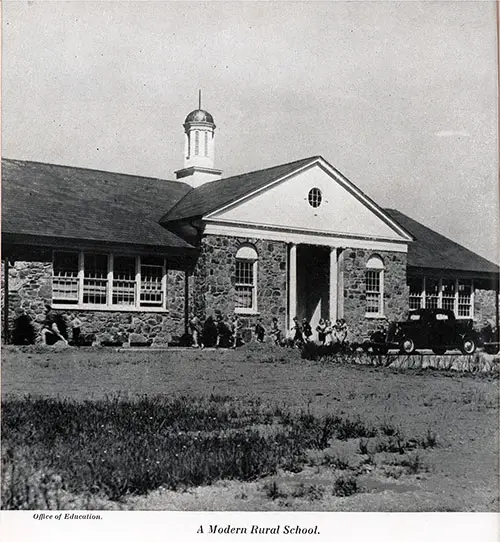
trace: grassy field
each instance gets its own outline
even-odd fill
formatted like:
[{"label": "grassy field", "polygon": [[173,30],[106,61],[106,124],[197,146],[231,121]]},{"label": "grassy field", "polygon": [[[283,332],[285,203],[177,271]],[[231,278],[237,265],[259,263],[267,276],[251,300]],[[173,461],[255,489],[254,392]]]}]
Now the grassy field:
[{"label": "grassy field", "polygon": [[298,351],[277,349],[252,344],[235,351],[120,352],[105,350],[62,350],[35,348],[3,349],[2,362],[2,508],[84,508],[192,510],[488,511],[498,511],[498,380],[497,376],[429,370],[399,370],[342,363],[342,358],[326,363],[302,360]]}]

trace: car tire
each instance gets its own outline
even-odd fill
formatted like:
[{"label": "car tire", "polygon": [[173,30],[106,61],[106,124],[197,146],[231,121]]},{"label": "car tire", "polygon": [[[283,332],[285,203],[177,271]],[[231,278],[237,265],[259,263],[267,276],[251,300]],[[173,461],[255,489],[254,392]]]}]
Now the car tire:
[{"label": "car tire", "polygon": [[432,348],[433,353],[437,355],[442,355],[446,352],[446,348],[442,347],[436,347]]},{"label": "car tire", "polygon": [[409,355],[414,353],[415,351],[415,345],[414,340],[408,337],[404,337],[400,344],[400,352],[403,354]]},{"label": "car tire", "polygon": [[463,339],[462,344],[460,349],[463,354],[468,355],[473,355],[476,350],[476,343],[474,339],[470,337],[467,337]]},{"label": "car tire", "polygon": [[484,347],[484,351],[489,354],[495,355],[499,353],[500,349],[500,347],[495,345],[489,345]]}]

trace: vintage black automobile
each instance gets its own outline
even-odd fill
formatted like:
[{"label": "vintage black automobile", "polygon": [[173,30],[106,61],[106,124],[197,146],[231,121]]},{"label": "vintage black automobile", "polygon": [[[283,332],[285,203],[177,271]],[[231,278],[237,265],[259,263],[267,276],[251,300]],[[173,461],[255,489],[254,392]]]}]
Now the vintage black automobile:
[{"label": "vintage black automobile", "polygon": [[371,345],[374,353],[385,354],[389,349],[398,348],[402,354],[413,354],[416,349],[431,349],[436,354],[444,354],[447,350],[459,349],[465,354],[473,354],[480,340],[478,334],[473,328],[473,320],[465,319],[456,319],[454,314],[451,310],[439,309],[420,309],[409,312],[408,321],[394,322],[390,323],[386,333],[377,330],[371,337]]}]

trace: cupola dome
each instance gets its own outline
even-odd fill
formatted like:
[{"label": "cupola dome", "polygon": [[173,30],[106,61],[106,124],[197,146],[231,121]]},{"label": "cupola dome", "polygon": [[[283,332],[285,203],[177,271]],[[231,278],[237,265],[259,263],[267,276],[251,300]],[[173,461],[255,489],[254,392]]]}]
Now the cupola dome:
[{"label": "cupola dome", "polygon": [[188,114],[185,120],[185,124],[196,122],[203,122],[207,123],[214,124],[214,121],[212,115],[206,111],[202,109],[197,109]]}]

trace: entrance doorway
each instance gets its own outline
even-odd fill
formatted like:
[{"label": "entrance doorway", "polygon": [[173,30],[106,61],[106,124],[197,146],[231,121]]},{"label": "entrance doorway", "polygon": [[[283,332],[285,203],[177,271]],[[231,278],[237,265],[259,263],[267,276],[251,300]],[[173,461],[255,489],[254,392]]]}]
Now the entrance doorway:
[{"label": "entrance doorway", "polygon": [[321,318],[328,319],[330,310],[329,303],[330,259],[330,248],[325,246],[303,245],[297,245],[297,310],[296,314],[301,322],[304,317],[310,322],[314,337],[316,337],[315,329]]}]

